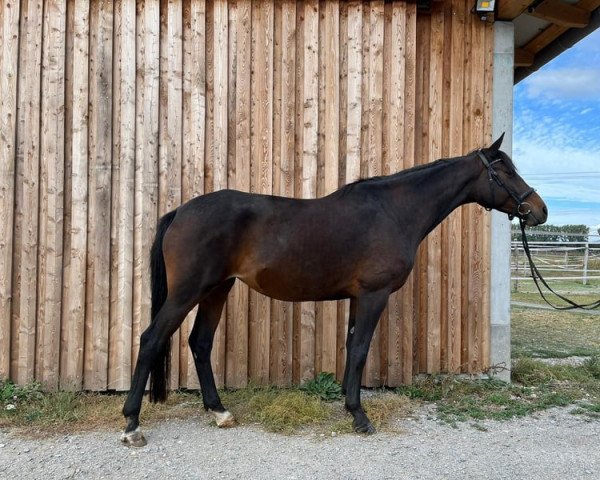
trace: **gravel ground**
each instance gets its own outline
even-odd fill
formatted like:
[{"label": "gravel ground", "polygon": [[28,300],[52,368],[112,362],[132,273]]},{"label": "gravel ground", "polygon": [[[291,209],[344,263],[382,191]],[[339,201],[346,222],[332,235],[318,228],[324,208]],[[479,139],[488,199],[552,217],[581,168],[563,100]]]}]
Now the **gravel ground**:
[{"label": "gravel ground", "polygon": [[362,479],[522,479],[600,479],[600,422],[569,414],[571,408],[553,410],[530,417],[504,422],[481,422],[478,429],[467,423],[455,428],[431,420],[424,409],[412,419],[402,419],[398,423],[401,433],[381,433],[368,437],[355,435],[323,436],[312,433],[301,436],[285,436],[267,433],[251,426],[222,430],[210,425],[208,415],[201,415],[191,420],[167,422],[145,429],[148,447],[132,449],[119,445],[119,432],[94,432],[37,440],[22,439],[0,431],[0,479],[130,478],[169,479],[197,478],[254,479]]}]

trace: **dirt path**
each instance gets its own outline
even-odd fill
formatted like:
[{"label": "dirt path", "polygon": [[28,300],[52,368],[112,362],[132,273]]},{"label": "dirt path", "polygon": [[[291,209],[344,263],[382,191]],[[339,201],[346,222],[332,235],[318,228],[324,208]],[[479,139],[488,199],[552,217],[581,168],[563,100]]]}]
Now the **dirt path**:
[{"label": "dirt path", "polygon": [[141,449],[129,449],[118,444],[118,432],[96,432],[39,440],[20,439],[0,431],[0,478],[29,479],[145,478],[154,479],[210,478],[239,479],[363,479],[442,479],[598,479],[600,470],[600,422],[569,413],[573,408],[557,409],[534,416],[505,422],[482,422],[477,429],[467,422],[456,429],[429,419],[423,410],[418,418],[399,422],[402,434],[379,433],[370,437],[348,435],[332,437],[313,434],[302,436],[283,436],[248,427],[221,430],[209,424],[209,416],[202,415],[192,420],[163,423],[145,431],[150,445]]}]

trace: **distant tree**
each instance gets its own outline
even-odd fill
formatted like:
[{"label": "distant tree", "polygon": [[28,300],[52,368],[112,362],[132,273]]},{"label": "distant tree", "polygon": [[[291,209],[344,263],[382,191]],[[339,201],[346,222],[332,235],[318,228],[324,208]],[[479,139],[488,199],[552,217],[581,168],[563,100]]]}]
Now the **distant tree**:
[{"label": "distant tree", "polygon": [[[585,225],[569,225],[559,226],[547,224],[545,225],[539,225],[527,230],[527,236],[530,241],[563,242],[584,242],[588,241],[589,233],[589,228]],[[512,223],[511,239],[514,241],[521,241],[521,233],[519,225]]]}]

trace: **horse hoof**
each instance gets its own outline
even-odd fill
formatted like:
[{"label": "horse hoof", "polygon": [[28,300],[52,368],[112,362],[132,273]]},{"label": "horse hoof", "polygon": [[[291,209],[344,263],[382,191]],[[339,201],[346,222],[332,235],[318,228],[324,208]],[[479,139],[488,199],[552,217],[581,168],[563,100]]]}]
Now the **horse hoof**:
[{"label": "horse hoof", "polygon": [[235,420],[233,416],[230,412],[226,410],[223,412],[218,412],[211,410],[210,411],[215,418],[216,423],[219,428],[229,428],[235,426]]},{"label": "horse hoof", "polygon": [[367,424],[360,425],[356,425],[354,428],[356,433],[364,433],[368,435],[371,435],[376,433],[376,429],[375,428],[371,423],[367,423]]},{"label": "horse hoof", "polygon": [[125,445],[129,447],[142,447],[147,445],[147,441],[142,433],[139,428],[131,432],[124,432],[121,436],[121,442]]}]

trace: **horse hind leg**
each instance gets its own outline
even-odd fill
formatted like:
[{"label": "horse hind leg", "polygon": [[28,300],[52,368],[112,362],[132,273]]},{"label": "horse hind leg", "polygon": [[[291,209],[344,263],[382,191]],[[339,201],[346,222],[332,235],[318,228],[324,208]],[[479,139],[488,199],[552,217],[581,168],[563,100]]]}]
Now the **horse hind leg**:
[{"label": "horse hind leg", "polygon": [[186,316],[196,303],[198,299],[189,298],[185,300],[181,297],[169,296],[156,316],[154,320],[142,334],[140,340],[140,348],[137,362],[132,380],[132,385],[123,409],[123,413],[127,421],[127,425],[125,431],[121,437],[121,441],[128,446],[140,447],[146,445],[146,441],[139,427],[139,417],[144,391],[153,366],[166,347],[170,338],[184,320]]},{"label": "horse hind leg", "polygon": [[189,343],[194,360],[200,384],[205,409],[213,414],[218,427],[230,427],[235,425],[235,420],[232,414],[223,407],[216,387],[210,359],[216,329],[218,325],[227,296],[234,283],[235,279],[230,279],[217,287],[204,299],[200,302],[196,319],[189,338]]}]

